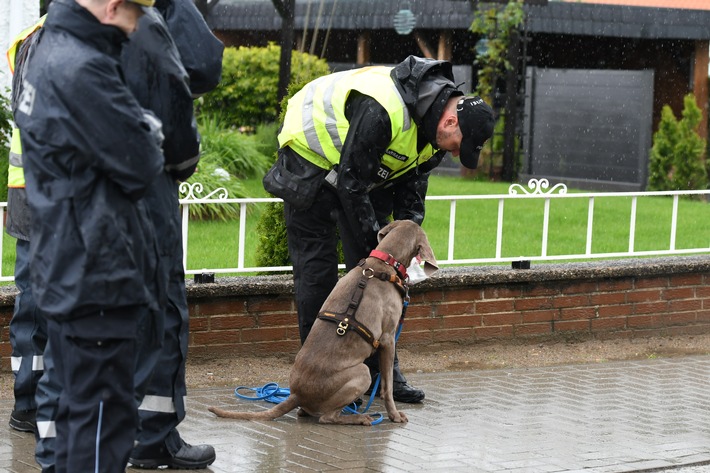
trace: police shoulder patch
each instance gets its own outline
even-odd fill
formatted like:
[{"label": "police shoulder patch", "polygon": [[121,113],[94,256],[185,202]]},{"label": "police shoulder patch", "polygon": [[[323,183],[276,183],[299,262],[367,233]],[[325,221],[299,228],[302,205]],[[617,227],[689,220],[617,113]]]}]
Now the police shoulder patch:
[{"label": "police shoulder patch", "polygon": [[400,161],[404,162],[408,160],[408,157],[397,152],[391,149],[387,149],[384,153]]}]

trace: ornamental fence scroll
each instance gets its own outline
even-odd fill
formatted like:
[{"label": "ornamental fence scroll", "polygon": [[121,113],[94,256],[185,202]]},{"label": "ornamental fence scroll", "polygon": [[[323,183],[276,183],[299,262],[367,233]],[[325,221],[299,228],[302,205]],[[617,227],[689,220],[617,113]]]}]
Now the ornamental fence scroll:
[{"label": "ornamental fence scroll", "polygon": [[[696,235],[695,243],[679,245],[677,239],[679,224],[679,199],[684,196],[702,197],[703,202],[696,203],[706,208],[710,190],[692,191],[618,192],[589,193],[569,192],[565,184],[557,184],[551,187],[547,179],[530,179],[526,187],[516,183],[509,186],[508,194],[427,196],[427,218],[431,219],[434,212],[442,212],[440,205],[436,211],[431,209],[435,202],[448,202],[448,227],[445,240],[439,243],[447,249],[435,253],[447,255],[437,261],[441,265],[498,264],[536,261],[541,262],[585,260],[605,258],[623,258],[710,253],[710,206],[708,211],[707,235]],[[287,272],[292,270],[292,266],[259,267],[245,264],[247,252],[247,235],[254,234],[255,222],[248,222],[259,218],[253,213],[246,212],[248,208],[271,202],[282,202],[277,198],[228,198],[226,190],[217,189],[200,198],[203,185],[183,183],[181,188],[183,252],[186,274],[218,273],[231,274],[262,272]],[[236,266],[216,268],[188,268],[189,234],[189,206],[197,204],[221,205],[226,203],[237,204],[240,210],[238,224]],[[639,201],[664,196],[672,199],[662,201],[668,203],[667,242],[662,248],[638,249],[637,228],[644,225],[639,216]],[[465,212],[476,211],[476,206],[484,204],[498,206],[493,212],[496,221],[483,225],[482,234],[490,253],[483,256],[464,254],[469,249],[457,250],[472,232],[470,228],[457,228],[457,213],[465,205]],[[521,209],[514,210],[515,202],[536,202],[532,211],[541,218],[522,230],[528,235],[526,248],[523,252],[508,248],[504,236],[520,215]],[[628,201],[625,218],[617,218],[611,223],[595,213],[595,203],[610,198]],[[605,225],[616,231],[623,227],[625,235],[623,249],[593,248],[593,241],[606,231]],[[578,201],[573,219],[577,221],[575,225],[566,225],[551,209],[551,202],[561,199]],[[558,241],[571,233],[582,251],[550,251],[550,240]],[[563,236],[551,233],[552,228]],[[226,262],[231,255],[225,255]]]}]

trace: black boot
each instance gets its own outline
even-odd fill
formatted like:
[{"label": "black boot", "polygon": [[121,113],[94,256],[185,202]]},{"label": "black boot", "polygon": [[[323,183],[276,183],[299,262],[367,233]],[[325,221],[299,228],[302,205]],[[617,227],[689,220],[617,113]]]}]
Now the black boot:
[{"label": "black boot", "polygon": [[173,469],[203,469],[212,464],[216,458],[215,449],[210,445],[197,445],[193,446],[181,440],[181,446],[178,451],[172,454],[164,448],[159,452],[152,456],[145,455],[149,458],[135,458],[131,457],[129,461],[134,467],[144,469],[156,469],[160,467],[165,467]]},{"label": "black boot", "polygon": [[395,381],[393,384],[393,397],[395,401],[407,403],[420,403],[425,397],[425,393],[421,390],[410,385],[405,381]]},{"label": "black boot", "polygon": [[25,432],[36,432],[36,410],[32,409],[33,410],[13,410],[10,417],[9,426],[15,430]]}]

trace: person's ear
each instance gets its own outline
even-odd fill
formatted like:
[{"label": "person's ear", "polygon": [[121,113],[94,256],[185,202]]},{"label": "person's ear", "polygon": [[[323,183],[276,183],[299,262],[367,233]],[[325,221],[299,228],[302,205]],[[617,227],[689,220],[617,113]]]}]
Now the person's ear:
[{"label": "person's ear", "polygon": [[106,6],[106,19],[111,20],[115,18],[119,7],[123,2],[125,0],[109,0]]}]

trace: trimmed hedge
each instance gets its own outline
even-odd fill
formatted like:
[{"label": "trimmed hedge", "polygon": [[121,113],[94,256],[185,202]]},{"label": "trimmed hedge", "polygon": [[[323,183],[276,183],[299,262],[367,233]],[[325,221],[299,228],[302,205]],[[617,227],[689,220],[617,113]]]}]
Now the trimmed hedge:
[{"label": "trimmed hedge", "polygon": [[[228,126],[257,126],[262,123],[278,122],[278,84],[280,61],[280,46],[272,43],[265,47],[229,47],[224,50],[222,81],[218,87],[203,97],[200,112],[220,116]],[[329,73],[329,67],[326,61],[310,54],[292,51],[291,83],[301,83]]]}]

